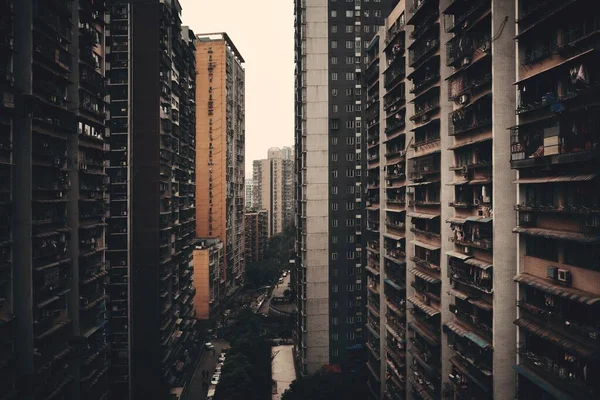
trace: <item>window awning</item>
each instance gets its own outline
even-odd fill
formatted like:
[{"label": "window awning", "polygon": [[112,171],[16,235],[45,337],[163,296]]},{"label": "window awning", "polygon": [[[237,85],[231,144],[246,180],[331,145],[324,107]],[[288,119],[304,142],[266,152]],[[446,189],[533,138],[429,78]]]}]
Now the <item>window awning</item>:
[{"label": "window awning", "polygon": [[568,400],[577,400],[571,396],[556,388],[553,383],[550,382],[529,368],[525,366],[521,365],[516,365],[512,367],[516,372],[526,378],[534,384],[543,390],[548,393],[553,397],[557,399]]},{"label": "window awning", "polygon": [[550,176],[534,177],[524,178],[513,181],[513,183],[518,184],[537,184],[548,183],[571,182],[580,182],[589,181],[593,180],[599,176],[595,172],[594,174],[572,175],[554,176]]},{"label": "window awning", "polygon": [[450,322],[446,323],[446,327],[459,336],[468,339],[479,347],[484,350],[492,347],[490,342],[486,339],[480,336],[468,329],[455,322]]},{"label": "window awning", "polygon": [[435,284],[441,282],[439,278],[429,274],[426,272],[418,268],[412,268],[408,270],[410,271],[409,272],[422,279],[429,283]]},{"label": "window awning", "polygon": [[476,298],[470,298],[472,299],[468,299],[468,302],[481,309],[488,311],[492,311],[493,307],[492,304],[484,300]]},{"label": "window awning", "polygon": [[438,346],[440,345],[438,336],[434,334],[429,332],[427,328],[423,328],[420,323],[416,322],[417,321],[412,321],[407,324],[409,328],[416,332],[425,340],[432,346]]},{"label": "window awning", "polygon": [[405,287],[398,284],[387,278],[385,278],[384,281],[386,283],[398,291],[401,291],[405,289]]},{"label": "window awning", "polygon": [[436,246],[432,245],[422,242],[414,240],[410,242],[419,247],[421,247],[431,251],[435,251],[440,249],[440,246]]},{"label": "window awning", "polygon": [[490,141],[492,140],[492,136],[487,136],[485,137],[465,142],[456,143],[455,145],[448,147],[448,150],[453,150],[468,146]]},{"label": "window awning", "polygon": [[428,185],[437,183],[441,182],[439,180],[435,180],[435,181],[415,182],[411,182],[406,185],[407,186],[415,186]]},{"label": "window awning", "polygon": [[446,184],[448,186],[456,186],[465,185],[469,183],[469,181],[467,180],[459,180],[461,181],[456,181]]},{"label": "window awning", "polygon": [[523,78],[513,83],[514,85],[519,84],[534,77],[547,72],[563,65],[581,57],[594,51],[596,50],[594,49],[593,48],[578,54],[561,62],[557,64],[552,65],[546,68],[539,71],[535,72],[530,75]]},{"label": "window awning", "polygon": [[490,217],[484,217],[474,216],[470,216],[466,218],[466,221],[471,222],[485,223],[492,222],[494,218]]},{"label": "window awning", "polygon": [[481,269],[486,270],[492,267],[493,265],[492,263],[482,260],[475,258],[471,258],[464,261],[465,263],[466,264],[477,267]]},{"label": "window awning", "polygon": [[448,256],[456,258],[465,261],[463,260],[467,260],[473,256],[470,256],[470,255],[454,251],[447,251],[446,253]]},{"label": "window awning", "polygon": [[466,222],[466,219],[461,218],[457,217],[451,217],[446,220],[447,223],[462,225],[463,224]]},{"label": "window awning", "polygon": [[488,184],[492,182],[492,179],[490,178],[483,178],[481,179],[474,179],[470,180],[468,184],[471,185],[477,185],[484,184]]},{"label": "window awning", "polygon": [[440,311],[433,308],[424,303],[422,300],[415,296],[413,296],[406,299],[426,314],[431,317],[432,317],[440,313]]},{"label": "window awning", "polygon": [[407,213],[407,216],[413,218],[422,219],[426,219],[431,220],[436,218],[440,216],[439,214],[434,214],[416,213]]},{"label": "window awning", "polygon": [[400,240],[404,239],[404,237],[396,235],[389,233],[385,232],[387,233],[383,233],[383,236],[390,239],[399,241]]},{"label": "window awning", "polygon": [[446,292],[450,295],[452,295],[462,300],[467,300],[469,296],[469,294],[458,290],[454,288],[452,288]]},{"label": "window awning", "polygon": [[545,292],[587,305],[600,305],[600,296],[594,294],[570,287],[561,286],[553,283],[554,282],[536,276],[525,273],[522,273],[514,277],[514,281],[536,288]]},{"label": "window awning", "polygon": [[446,322],[445,327],[457,335],[463,338],[468,331],[468,330],[464,327],[452,321],[451,321],[447,323]]},{"label": "window awning", "polygon": [[413,357],[430,375],[435,376],[436,372],[434,368],[421,357],[419,353],[412,348],[408,348],[409,352],[411,353]]},{"label": "window awning", "polygon": [[386,212],[401,213],[407,212],[406,211],[406,209],[400,209],[402,210],[395,209],[391,209],[387,208],[383,210]]},{"label": "window awning", "polygon": [[593,244],[600,243],[600,236],[596,235],[576,232],[571,232],[539,228],[515,227],[513,232],[531,236],[543,237],[549,239],[553,239]]},{"label": "window awning", "polygon": [[520,318],[514,321],[514,324],[543,339],[548,341],[562,348],[567,351],[587,359],[594,359],[598,357],[600,348],[598,345],[593,347],[585,345],[538,324],[526,318]]}]

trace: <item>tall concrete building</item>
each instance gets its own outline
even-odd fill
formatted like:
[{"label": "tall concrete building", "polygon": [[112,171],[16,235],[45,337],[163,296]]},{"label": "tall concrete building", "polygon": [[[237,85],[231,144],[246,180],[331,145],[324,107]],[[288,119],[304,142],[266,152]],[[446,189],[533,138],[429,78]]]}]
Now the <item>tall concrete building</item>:
[{"label": "tall concrete building", "polygon": [[216,317],[220,307],[222,298],[221,293],[224,281],[222,271],[224,262],[223,251],[223,243],[217,238],[201,238],[196,241],[193,256],[194,267],[193,274],[194,278],[193,281],[196,292],[194,299],[195,317],[199,319],[207,320]]},{"label": "tall concrete building", "polygon": [[264,259],[268,243],[268,214],[266,210],[256,210],[258,211],[248,212],[245,215],[245,248],[246,246],[245,258],[247,263],[258,263]]},{"label": "tall concrete building", "polygon": [[110,347],[112,364],[110,372],[112,399],[166,398],[171,387],[184,386],[183,381],[198,349],[194,342],[196,334],[193,301],[195,291],[192,281],[192,256],[195,222],[194,158],[195,154],[194,78],[195,74],[193,33],[181,25],[181,7],[177,0],[144,0],[122,1],[115,0],[108,8],[106,67],[108,78],[110,133],[107,140],[110,148],[106,163],[109,191],[106,265],[109,271]]},{"label": "tall concrete building", "polygon": [[105,215],[106,180],[104,159],[108,134],[105,123],[105,25],[104,2],[87,0],[54,2],[7,0],[0,4],[0,325],[0,398],[15,399],[47,399],[51,398],[92,399],[106,398],[109,392],[107,373],[110,362],[108,347],[107,281]]},{"label": "tall concrete building", "polygon": [[361,117],[366,95],[361,86],[366,44],[396,1],[359,1],[295,0],[295,152],[297,232],[297,281],[298,317],[295,337],[301,374],[313,374],[326,364],[339,364],[346,370],[364,369],[365,356],[366,280],[365,272],[366,255],[363,250],[367,235],[377,234],[366,232],[365,194],[362,189],[366,181],[366,160],[363,156],[364,130]]},{"label": "tall concrete building", "polygon": [[268,216],[268,232],[269,236],[282,232],[287,227],[293,224],[294,220],[294,206],[293,201],[294,179],[293,175],[294,165],[294,161],[291,159],[292,153],[289,147],[285,147],[281,149],[274,147],[268,150],[268,158],[266,159],[253,161],[253,204],[256,209],[267,210]]},{"label": "tall concrete building", "polygon": [[[511,137],[506,133],[514,124],[514,49],[515,3],[510,1],[480,1],[473,5],[458,1],[400,1],[369,47],[367,134],[370,206],[367,223],[376,229],[382,226],[379,241],[368,242],[367,250],[376,255],[369,272],[373,277],[368,287],[382,288],[385,301],[369,296],[369,323],[380,332],[367,347],[373,350],[371,392],[375,398],[414,398],[429,399],[452,398],[458,399],[513,398],[515,390],[516,335],[509,322],[515,319],[517,247],[512,231],[516,215],[512,204],[516,196],[509,154]],[[378,315],[386,315],[386,321],[380,327]],[[382,361],[376,365],[378,343]],[[493,219],[498,211],[503,219]]]},{"label": "tall concrete building", "polygon": [[246,178],[245,181],[245,209],[246,211],[251,210],[254,208],[254,182],[253,178]]},{"label": "tall concrete building", "polygon": [[197,35],[196,52],[196,170],[203,172],[196,175],[196,237],[216,237],[222,240],[224,245],[225,268],[223,269],[224,291],[225,296],[243,285],[245,273],[244,254],[244,218],[245,184],[244,164],[245,154],[245,83],[244,60],[229,37],[226,33]]},{"label": "tall concrete building", "polygon": [[[509,131],[510,141],[506,146],[512,167],[518,172],[516,210],[519,217],[507,221],[518,235],[517,259],[518,273],[515,278],[517,285],[517,365],[513,368],[517,374],[517,399],[590,399],[600,397],[600,260],[600,185],[599,181],[600,123],[598,34],[600,26],[600,14],[596,2],[586,1],[545,2],[541,8],[533,1],[519,1],[517,20],[517,103],[515,108],[518,121]],[[494,277],[496,282],[498,269],[495,262]]]}]

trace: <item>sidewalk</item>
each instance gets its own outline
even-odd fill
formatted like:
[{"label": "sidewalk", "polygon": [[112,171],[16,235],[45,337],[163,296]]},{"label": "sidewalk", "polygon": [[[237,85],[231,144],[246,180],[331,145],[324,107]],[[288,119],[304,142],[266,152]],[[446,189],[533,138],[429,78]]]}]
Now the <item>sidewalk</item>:
[{"label": "sidewalk", "polygon": [[208,392],[202,388],[205,381],[202,376],[202,371],[207,369],[210,373],[210,375],[206,382],[210,383],[210,378],[214,372],[218,358],[223,348],[229,347],[229,343],[222,340],[212,341],[215,346],[215,355],[212,354],[212,351],[205,350],[203,355],[191,379],[183,400],[204,400]]}]

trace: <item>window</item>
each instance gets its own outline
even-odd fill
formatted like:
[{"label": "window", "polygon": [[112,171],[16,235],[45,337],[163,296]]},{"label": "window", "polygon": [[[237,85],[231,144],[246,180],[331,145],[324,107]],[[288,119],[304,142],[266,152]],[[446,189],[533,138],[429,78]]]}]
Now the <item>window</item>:
[{"label": "window", "polygon": [[354,62],[354,57],[350,56],[349,56],[347,57],[346,58],[346,64],[353,64]]},{"label": "window", "polygon": [[346,107],[346,112],[354,112],[354,105],[352,104],[347,104]]},{"label": "window", "polygon": [[347,252],[346,253],[346,259],[350,259],[348,260],[354,259],[355,254],[354,253],[353,251],[349,251]]},{"label": "window", "polygon": [[346,25],[345,29],[346,31],[346,33],[350,33],[354,32],[354,25]]},{"label": "window", "polygon": [[356,290],[358,291],[362,290],[362,284],[359,282],[357,282],[356,285]]},{"label": "window", "polygon": [[334,244],[338,243],[338,237],[334,235],[335,236],[331,236],[331,240],[332,244]]},{"label": "window", "polygon": [[355,143],[355,138],[353,137],[347,137],[346,140],[346,144],[349,145],[354,145]]},{"label": "window", "polygon": [[330,15],[333,18],[337,17],[337,11],[335,10],[331,10]]},{"label": "window", "polygon": [[[357,121],[356,122],[356,128],[361,128],[361,121],[359,120]],[[360,141],[360,139],[357,139],[357,143],[361,142]]]},{"label": "window", "polygon": [[374,10],[374,16],[377,17],[381,17],[381,10]]},{"label": "window", "polygon": [[331,189],[332,194],[337,194],[338,192],[338,187],[337,185],[333,185],[332,184]]},{"label": "window", "polygon": [[[352,324],[354,323],[354,316],[347,316],[346,321],[347,323]],[[348,286],[350,286],[349,284]]]},{"label": "window", "polygon": [[361,323],[362,321],[362,316],[356,316],[356,319],[355,319],[357,323]]},{"label": "window", "polygon": [[331,336],[332,341],[337,341],[339,336],[338,333],[333,333]]},{"label": "window", "polygon": [[600,270],[600,248],[597,246],[589,244],[574,242],[565,242],[564,246],[565,256],[565,264],[596,270]]},{"label": "window", "polygon": [[337,357],[339,354],[339,350],[335,348],[333,348],[331,353],[333,357]]},{"label": "window", "polygon": [[336,137],[331,137],[331,144],[333,145],[337,145],[338,143],[338,138]]},{"label": "window", "polygon": [[351,227],[354,226],[355,220],[352,218],[347,218],[346,221],[346,225],[347,227]]},{"label": "window", "polygon": [[338,45],[337,40],[332,40],[331,43],[331,48],[333,49],[337,49]]},{"label": "window", "polygon": [[539,258],[550,261],[558,261],[558,244],[556,240],[539,237],[526,237],[526,255],[534,257]]},{"label": "window", "polygon": [[331,202],[331,208],[333,211],[337,211],[338,209],[338,204],[337,202],[333,202],[332,204]]},{"label": "window", "polygon": [[347,332],[347,339],[354,339],[355,337],[354,332]]},{"label": "window", "polygon": [[331,57],[331,64],[337,64],[337,59],[338,61],[337,57],[333,56],[335,57]]},{"label": "window", "polygon": [[[362,331],[358,330],[356,333],[356,338],[362,338],[363,334],[362,336]],[[357,316],[357,322],[361,322],[359,321],[358,321],[359,319],[362,320],[362,318],[358,317]]]},{"label": "window", "polygon": [[355,75],[354,72],[346,72],[345,76],[346,78],[346,80],[353,80],[355,79]]},{"label": "window", "polygon": [[356,174],[354,174],[358,177],[362,176],[361,175],[361,171],[359,168],[357,171],[356,169]]},{"label": "window", "polygon": [[354,177],[355,170],[351,169],[347,169],[349,170],[346,170],[346,177]]},{"label": "window", "polygon": [[369,33],[370,29],[370,26],[366,25],[364,25],[363,28],[364,33]]},{"label": "window", "polygon": [[[339,321],[338,318],[339,317],[332,317],[331,319],[332,325],[337,325]],[[334,290],[334,292],[338,292],[337,291],[337,285],[333,285],[335,288],[336,286],[336,290]]]},{"label": "window", "polygon": [[336,162],[334,161],[338,161],[338,154],[336,153],[332,153],[331,156],[331,161]]},{"label": "window", "polygon": [[338,275],[338,269],[336,268],[332,268],[332,271],[331,269],[332,276],[337,277]]},{"label": "window", "polygon": [[334,97],[338,95],[338,91],[337,88],[333,88],[331,91],[331,95]]},{"label": "window", "polygon": [[361,88],[356,88],[355,91],[355,95],[360,96],[361,94]]},{"label": "window", "polygon": [[354,161],[354,153],[347,153],[346,156],[346,161]]},{"label": "window", "polygon": [[331,129],[335,130],[339,129],[339,120],[331,120]]},{"label": "window", "polygon": [[338,222],[337,218],[332,218],[331,221],[331,226],[334,227],[338,227]]},{"label": "window", "polygon": [[354,128],[354,120],[350,120],[346,121],[346,127],[349,128]]},{"label": "window", "polygon": [[339,304],[337,300],[333,300],[332,303],[332,308],[338,308]]},{"label": "window", "polygon": [[370,15],[370,10],[364,10],[363,14],[365,18],[366,17],[369,17]]},{"label": "window", "polygon": [[351,10],[346,10],[345,14],[347,18],[352,18],[354,15],[353,11]]},{"label": "window", "polygon": [[333,104],[332,107],[332,111],[333,113],[337,113],[338,111],[338,106],[337,104]]},{"label": "window", "polygon": [[351,88],[347,88],[346,91],[346,96],[352,96],[353,93],[353,89]]},{"label": "window", "polygon": [[346,210],[349,211],[354,210],[355,208],[355,203],[353,202],[347,202],[346,205]]},{"label": "window", "polygon": [[357,307],[360,307],[362,304],[362,300],[359,298],[357,298],[356,301],[356,303],[355,303]]},{"label": "window", "polygon": [[346,48],[348,49],[352,49],[354,46],[354,42],[352,41],[346,41]]},{"label": "window", "polygon": [[355,107],[355,111],[360,112],[362,109],[361,104],[357,104]]},{"label": "window", "polygon": [[[354,267],[349,267],[347,270],[347,274],[349,275],[353,275],[355,274],[355,270]],[[350,307],[350,302],[353,300],[349,300],[348,302]],[[352,304],[352,308],[354,305],[355,304]]]},{"label": "window", "polygon": [[347,242],[350,243],[354,243],[355,241],[355,236],[353,235],[348,235],[347,238]]},{"label": "window", "polygon": [[331,33],[337,33],[337,25],[331,25]]},{"label": "window", "polygon": [[332,178],[337,178],[338,176],[338,171],[339,170],[335,169],[333,170],[332,171]]},{"label": "window", "polygon": [[333,260],[337,260],[338,258],[338,253],[336,252],[332,253],[331,254],[331,259]]},{"label": "window", "polygon": [[352,194],[355,193],[355,185],[347,185],[346,193],[348,194]]},{"label": "window", "polygon": [[337,72],[332,72],[331,74],[331,78],[333,81],[337,81],[338,80],[338,76]]}]

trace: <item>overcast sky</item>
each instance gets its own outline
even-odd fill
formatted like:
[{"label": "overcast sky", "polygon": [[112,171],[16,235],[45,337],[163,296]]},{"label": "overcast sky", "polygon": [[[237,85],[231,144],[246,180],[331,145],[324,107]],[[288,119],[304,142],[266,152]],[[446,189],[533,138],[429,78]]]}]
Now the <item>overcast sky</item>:
[{"label": "overcast sky", "polygon": [[246,177],[252,177],[252,160],[265,158],[269,147],[292,146],[294,122],[293,98],[294,74],[293,0],[179,0],[182,7],[182,21],[196,33],[227,32],[245,60],[246,82],[246,172]]}]

